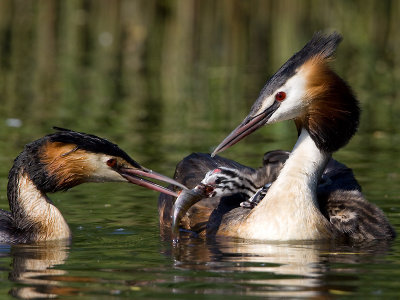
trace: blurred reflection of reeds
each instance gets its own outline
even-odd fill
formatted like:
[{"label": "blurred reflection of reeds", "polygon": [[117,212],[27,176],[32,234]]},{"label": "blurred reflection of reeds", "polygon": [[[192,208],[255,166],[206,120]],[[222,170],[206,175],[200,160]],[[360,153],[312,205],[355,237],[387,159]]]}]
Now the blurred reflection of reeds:
[{"label": "blurred reflection of reeds", "polygon": [[[304,44],[318,29],[327,32],[338,30],[346,38],[339,48],[335,68],[353,86],[363,105],[365,121],[362,126],[367,129],[372,126],[393,129],[399,110],[397,85],[400,80],[400,36],[396,33],[400,20],[400,3],[396,1],[357,0],[353,1],[265,1],[261,0],[237,1],[172,0],[168,1],[99,1],[7,0],[0,3],[0,133],[7,129],[3,120],[14,118],[21,120],[28,130],[43,128],[47,132],[51,124],[98,132],[99,128],[116,136],[129,132],[139,132],[128,144],[143,144],[143,149],[157,141],[169,143],[174,137],[171,133],[184,134],[182,129],[203,131],[209,134],[217,129],[228,131],[244,117],[265,81],[281,64]],[[280,136],[289,134],[293,128],[277,127]],[[140,135],[141,130],[155,135]]]}]

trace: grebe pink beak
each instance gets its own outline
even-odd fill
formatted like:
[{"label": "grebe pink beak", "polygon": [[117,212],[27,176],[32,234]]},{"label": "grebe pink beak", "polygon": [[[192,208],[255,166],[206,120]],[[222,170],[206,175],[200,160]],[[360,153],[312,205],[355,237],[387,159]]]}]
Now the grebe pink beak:
[{"label": "grebe pink beak", "polygon": [[185,186],[178,182],[168,177],[161,174],[155,172],[149,169],[142,167],[141,169],[135,168],[122,168],[118,170],[121,175],[130,182],[137,185],[150,189],[176,197],[179,195],[175,192],[155,183],[138,176],[142,176],[162,181],[179,187],[184,190],[188,190]]},{"label": "grebe pink beak", "polygon": [[279,106],[281,102],[274,102],[272,105],[262,112],[254,116],[250,115],[245,118],[240,125],[231,132],[216,148],[213,152],[211,156],[214,157],[218,153],[223,151],[232,146],[253,132],[267,123],[270,117],[276,110]]}]

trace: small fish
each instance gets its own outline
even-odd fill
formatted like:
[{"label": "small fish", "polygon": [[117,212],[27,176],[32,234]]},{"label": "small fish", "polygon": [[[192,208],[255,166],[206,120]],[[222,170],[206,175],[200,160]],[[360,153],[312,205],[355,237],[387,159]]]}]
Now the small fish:
[{"label": "small fish", "polygon": [[183,217],[189,209],[191,207],[196,203],[204,198],[208,197],[212,187],[203,184],[199,184],[194,188],[190,190],[183,190],[179,195],[177,199],[174,204],[173,216],[172,223],[172,237],[174,242],[178,242],[179,232],[179,228],[180,222]]}]

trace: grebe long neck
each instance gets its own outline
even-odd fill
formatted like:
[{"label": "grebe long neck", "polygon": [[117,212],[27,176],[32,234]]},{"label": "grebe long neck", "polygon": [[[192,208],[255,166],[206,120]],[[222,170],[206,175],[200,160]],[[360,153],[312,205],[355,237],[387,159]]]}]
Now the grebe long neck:
[{"label": "grebe long neck", "polygon": [[[317,184],[327,163],[331,156],[331,154],[320,150],[316,145],[307,130],[302,129],[298,139],[290,155],[276,181],[274,184],[276,188],[285,186],[292,187],[288,190],[297,189],[302,192],[310,195],[309,200],[316,206],[318,206],[316,195]],[[282,193],[286,192],[284,189]]]},{"label": "grebe long neck", "polygon": [[331,237],[332,234],[329,223],[320,212],[318,205],[316,190],[319,179],[330,157],[330,154],[320,150],[311,137],[307,130],[303,129],[291,154],[286,162],[277,179],[270,188],[266,196],[261,202],[246,219],[246,226],[242,226],[239,230],[239,236],[246,238],[274,240],[322,239]]},{"label": "grebe long neck", "polygon": [[70,238],[71,234],[70,230],[64,218],[61,213],[53,204],[46,194],[39,190],[30,177],[30,175],[21,168],[14,167],[10,173],[8,187],[8,195],[10,207],[17,237],[21,237],[25,242],[34,241],[38,241]]}]

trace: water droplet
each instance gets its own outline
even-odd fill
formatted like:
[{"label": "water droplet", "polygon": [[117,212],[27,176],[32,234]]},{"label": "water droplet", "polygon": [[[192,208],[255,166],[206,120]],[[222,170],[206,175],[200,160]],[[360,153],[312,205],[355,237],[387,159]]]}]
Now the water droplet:
[{"label": "water droplet", "polygon": [[18,128],[22,126],[22,121],[20,119],[14,118],[10,118],[6,119],[6,125],[9,127],[13,127]]}]

